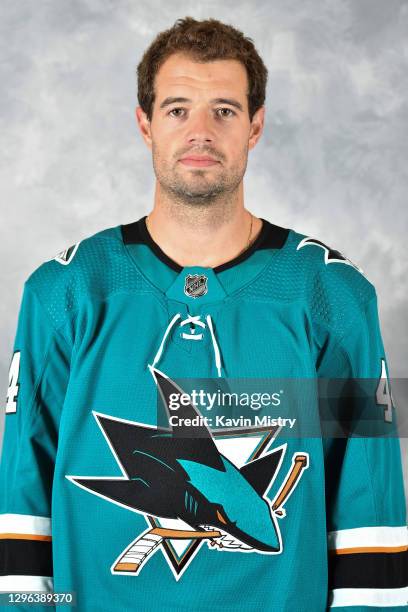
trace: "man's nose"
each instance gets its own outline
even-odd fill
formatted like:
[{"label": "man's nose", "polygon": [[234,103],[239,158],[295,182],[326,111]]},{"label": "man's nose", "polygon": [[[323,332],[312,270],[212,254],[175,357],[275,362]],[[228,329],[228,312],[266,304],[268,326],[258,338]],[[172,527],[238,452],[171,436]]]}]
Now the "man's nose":
[{"label": "man's nose", "polygon": [[188,120],[187,138],[188,142],[212,142],[215,136],[214,131],[215,127],[214,122],[210,114],[205,110],[192,112]]}]

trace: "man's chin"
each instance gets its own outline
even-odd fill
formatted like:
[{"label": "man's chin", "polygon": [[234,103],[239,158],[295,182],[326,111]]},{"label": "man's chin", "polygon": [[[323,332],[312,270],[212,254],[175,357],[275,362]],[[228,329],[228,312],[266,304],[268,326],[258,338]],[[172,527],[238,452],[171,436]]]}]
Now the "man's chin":
[{"label": "man's chin", "polygon": [[224,192],[224,188],[220,186],[209,185],[201,186],[189,184],[184,183],[184,184],[173,187],[172,190],[174,194],[182,198],[193,198],[205,200],[208,199],[213,199],[218,196]]},{"label": "man's chin", "polygon": [[203,202],[215,200],[213,199],[220,196],[220,192],[210,191],[197,191],[186,190],[182,191],[175,192],[180,198],[193,201],[194,200],[198,202],[200,201]]}]

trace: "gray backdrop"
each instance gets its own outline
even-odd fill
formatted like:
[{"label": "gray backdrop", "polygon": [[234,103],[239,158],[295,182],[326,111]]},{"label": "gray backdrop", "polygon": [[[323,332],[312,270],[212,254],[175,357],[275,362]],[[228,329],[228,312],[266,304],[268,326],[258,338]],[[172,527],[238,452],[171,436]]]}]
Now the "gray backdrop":
[{"label": "gray backdrop", "polygon": [[[0,378],[5,393],[23,281],[39,265],[73,243],[101,229],[136,219],[150,210],[153,200],[154,177],[149,150],[144,145],[135,124],[136,86],[135,68],[145,48],[160,30],[170,27],[177,18],[189,15],[198,18],[215,17],[239,28],[253,39],[269,70],[265,132],[249,160],[245,184],[246,208],[276,223],[319,238],[342,251],[362,268],[377,288],[384,341],[392,377],[407,377],[407,264],[405,238],[407,227],[408,69],[408,2],[404,0],[269,0],[248,3],[238,0],[200,2],[143,0],[60,0],[56,2],[20,0],[2,5],[0,82],[2,87],[0,102],[2,143],[1,180],[1,332]],[[408,472],[407,440],[402,440],[406,481]],[[398,398],[406,414],[408,397]]]}]

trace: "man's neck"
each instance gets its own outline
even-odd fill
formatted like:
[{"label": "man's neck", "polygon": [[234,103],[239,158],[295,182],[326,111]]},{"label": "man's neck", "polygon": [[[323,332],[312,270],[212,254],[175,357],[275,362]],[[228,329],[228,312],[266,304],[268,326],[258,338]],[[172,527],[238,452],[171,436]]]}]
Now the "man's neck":
[{"label": "man's neck", "polygon": [[152,238],[166,255],[182,266],[200,266],[213,268],[233,259],[246,249],[256,238],[262,226],[262,221],[244,208],[243,203],[227,207],[218,202],[211,205],[190,207],[161,200],[155,202],[152,212],[148,215],[147,228]]}]

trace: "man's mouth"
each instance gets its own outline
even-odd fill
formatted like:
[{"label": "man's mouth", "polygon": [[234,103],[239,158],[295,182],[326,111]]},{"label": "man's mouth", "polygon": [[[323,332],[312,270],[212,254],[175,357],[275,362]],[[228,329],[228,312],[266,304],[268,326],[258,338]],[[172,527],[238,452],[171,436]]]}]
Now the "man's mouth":
[{"label": "man's mouth", "polygon": [[208,159],[192,158],[187,157],[179,160],[183,165],[193,167],[204,167],[211,166],[215,165],[219,163],[217,160],[212,159]]},{"label": "man's mouth", "polygon": [[190,153],[186,153],[179,161],[184,165],[192,167],[203,167],[212,166],[219,163],[217,159],[210,155],[206,154]]}]

